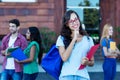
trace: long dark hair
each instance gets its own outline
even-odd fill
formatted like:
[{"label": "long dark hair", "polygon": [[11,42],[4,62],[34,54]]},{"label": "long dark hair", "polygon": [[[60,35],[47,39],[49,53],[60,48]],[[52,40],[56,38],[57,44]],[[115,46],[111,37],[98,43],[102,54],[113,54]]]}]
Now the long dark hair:
[{"label": "long dark hair", "polygon": [[30,35],[30,41],[36,41],[39,45],[40,50],[39,53],[38,58],[38,62],[41,63],[41,59],[43,54],[43,50],[42,41],[39,29],[37,27],[33,26],[28,28],[30,29],[29,30],[31,34]]},{"label": "long dark hair", "polygon": [[87,33],[82,27],[80,19],[78,15],[75,11],[71,10],[70,10],[66,12],[63,17],[62,24],[61,36],[65,37],[64,38],[64,42],[65,46],[66,49],[68,47],[72,39],[71,36],[72,33],[68,25],[68,21],[69,21],[72,13],[75,13],[76,14],[78,19],[80,23],[79,32],[81,35],[89,35]]}]

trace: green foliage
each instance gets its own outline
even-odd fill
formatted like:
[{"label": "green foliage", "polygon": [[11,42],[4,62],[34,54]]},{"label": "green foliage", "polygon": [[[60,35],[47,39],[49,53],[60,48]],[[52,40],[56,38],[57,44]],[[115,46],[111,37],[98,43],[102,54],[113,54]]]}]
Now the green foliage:
[{"label": "green foliage", "polygon": [[[99,3],[96,3],[96,5],[91,4],[90,1],[91,0],[83,0],[83,2],[81,2],[77,5],[79,6],[83,6],[84,8],[84,14],[83,12],[84,16],[84,21],[83,22],[85,25],[87,33],[93,37],[95,41],[95,43],[98,43],[99,41],[99,20],[100,22],[99,18],[100,16],[99,9],[95,8],[90,8],[88,7],[95,6],[99,6]],[[95,35],[93,34],[97,34],[97,36]]]},{"label": "green foliage", "polygon": [[90,6],[91,4],[89,0],[84,0],[84,2],[86,6]]},{"label": "green foliage", "polygon": [[120,51],[120,44],[117,45],[117,46]]},{"label": "green foliage", "polygon": [[[118,27],[114,27],[114,32],[118,32],[117,33],[115,36],[115,38],[116,38],[120,39],[120,34],[119,36],[120,32],[120,26],[116,26]],[[120,42],[117,46],[120,51]]]},{"label": "green foliage", "polygon": [[55,32],[46,27],[41,27],[43,28],[40,28],[41,37],[42,39],[42,43],[44,50],[43,51],[44,53],[48,52],[52,44],[56,42],[56,36],[57,36]]},{"label": "green foliage", "polygon": [[114,27],[114,29],[115,31],[113,32],[117,32],[116,36],[114,37],[119,38],[120,38],[120,34],[119,36],[120,32],[120,26],[116,26],[118,27]]},{"label": "green foliage", "polygon": [[80,6],[90,6],[91,4],[89,0],[84,0],[84,3],[81,2],[77,5]]},{"label": "green foliage", "polygon": [[99,26],[99,10],[95,9],[84,9],[84,23],[86,26],[86,28],[95,28]]},{"label": "green foliage", "polygon": [[[89,0],[84,0],[84,1],[79,3],[78,6],[93,6],[93,4],[89,2],[91,1]],[[98,4],[97,2],[95,6],[99,6],[99,2]]]},{"label": "green foliage", "polygon": [[[99,10],[95,8],[91,9],[84,9],[84,22],[83,23],[85,24],[86,28],[94,28],[99,27]],[[78,6],[92,6],[92,3],[91,5],[90,0],[84,0],[84,2],[80,2]],[[98,4],[97,2],[96,6],[100,5]]]}]

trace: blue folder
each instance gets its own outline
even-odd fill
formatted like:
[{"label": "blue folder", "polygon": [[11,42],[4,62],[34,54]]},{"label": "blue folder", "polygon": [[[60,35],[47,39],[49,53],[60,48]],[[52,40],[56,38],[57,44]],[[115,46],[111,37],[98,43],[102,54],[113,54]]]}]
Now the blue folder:
[{"label": "blue folder", "polygon": [[20,61],[23,60],[27,59],[27,57],[23,52],[21,48],[18,48],[12,52],[11,55],[11,56]]}]

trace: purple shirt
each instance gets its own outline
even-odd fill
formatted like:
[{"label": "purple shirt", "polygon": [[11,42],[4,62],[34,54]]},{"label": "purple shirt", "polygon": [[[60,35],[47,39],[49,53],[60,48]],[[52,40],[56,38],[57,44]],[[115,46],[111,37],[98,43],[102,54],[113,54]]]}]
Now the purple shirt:
[{"label": "purple shirt", "polygon": [[[14,44],[15,47],[18,46],[23,50],[27,47],[27,41],[24,36],[19,33],[18,32],[18,36]],[[1,50],[5,50],[8,46],[9,41],[10,37],[11,34],[9,34],[5,36],[2,40],[1,46]],[[17,72],[21,72],[23,69],[23,65],[18,63],[14,61],[15,65],[15,71]],[[5,57],[3,64],[3,68],[4,70],[7,62],[7,58]]]}]

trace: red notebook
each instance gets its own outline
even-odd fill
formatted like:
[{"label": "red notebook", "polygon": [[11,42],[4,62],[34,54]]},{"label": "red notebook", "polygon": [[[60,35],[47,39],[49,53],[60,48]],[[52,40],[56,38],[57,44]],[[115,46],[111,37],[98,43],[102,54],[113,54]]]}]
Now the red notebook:
[{"label": "red notebook", "polygon": [[[87,52],[87,56],[86,57],[90,60],[97,50],[100,45],[101,44],[97,44],[93,46],[92,46],[88,53]],[[79,70],[84,68],[85,67],[87,66],[81,64],[79,68]]]}]

